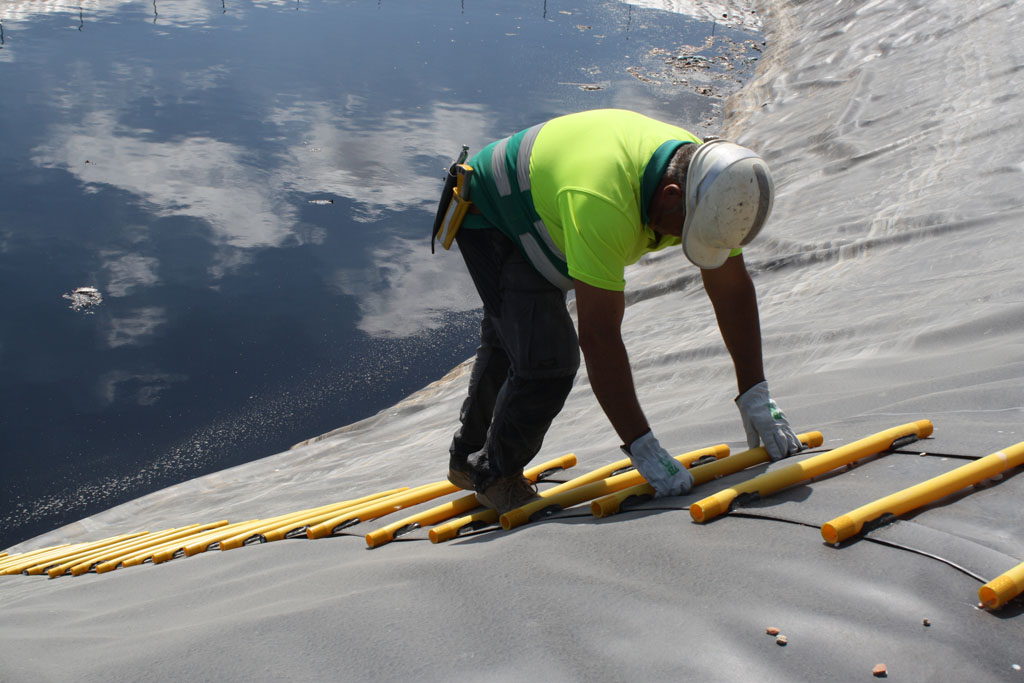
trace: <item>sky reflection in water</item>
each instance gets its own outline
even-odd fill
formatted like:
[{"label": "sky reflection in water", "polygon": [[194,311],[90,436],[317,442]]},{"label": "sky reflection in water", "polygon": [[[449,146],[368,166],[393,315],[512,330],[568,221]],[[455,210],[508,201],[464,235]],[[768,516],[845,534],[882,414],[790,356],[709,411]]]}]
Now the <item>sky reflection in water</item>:
[{"label": "sky reflection in water", "polygon": [[[649,50],[703,41],[711,23],[619,3],[301,2],[82,2],[80,6],[0,1],[0,57],[4,102],[0,112],[0,344],[0,548],[172,483],[281,451],[304,439],[370,415],[426,384],[469,356],[475,345],[477,300],[456,252],[430,256],[427,237],[443,168],[463,142],[477,147],[553,115],[594,107],[623,106],[689,124],[705,120],[714,105],[680,88],[665,88],[633,78],[624,68],[650,60]],[[61,295],[86,284],[100,289],[105,301],[89,311],[72,311]]]}]

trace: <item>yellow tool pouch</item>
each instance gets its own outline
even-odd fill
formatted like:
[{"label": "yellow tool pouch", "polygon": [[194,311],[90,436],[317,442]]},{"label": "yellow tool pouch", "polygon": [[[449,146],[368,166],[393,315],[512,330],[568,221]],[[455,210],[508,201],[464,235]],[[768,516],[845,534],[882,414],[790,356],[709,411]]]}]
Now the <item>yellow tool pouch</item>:
[{"label": "yellow tool pouch", "polygon": [[468,154],[468,147],[464,145],[459,157],[448,170],[432,230],[431,249],[433,254],[435,241],[439,239],[445,250],[449,249],[471,205],[470,196],[470,179],[474,169],[464,162]]},{"label": "yellow tool pouch", "polygon": [[[449,250],[462,223],[472,203],[468,197],[470,177],[474,169],[466,164],[455,164],[456,179],[450,195],[440,223],[435,226],[434,238],[439,241],[444,249]],[[442,202],[446,201],[443,197]]]}]

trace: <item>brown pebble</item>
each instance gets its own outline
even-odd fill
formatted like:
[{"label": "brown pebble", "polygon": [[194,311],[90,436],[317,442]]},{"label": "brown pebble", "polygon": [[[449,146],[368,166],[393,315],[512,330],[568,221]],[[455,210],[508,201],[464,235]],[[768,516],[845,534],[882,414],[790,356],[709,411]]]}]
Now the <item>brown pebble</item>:
[{"label": "brown pebble", "polygon": [[928,627],[930,627],[931,623],[929,619],[925,618],[924,618],[922,622],[923,626]]},{"label": "brown pebble", "polygon": [[875,665],[872,672],[875,677],[887,677],[887,668],[884,663],[880,663]]},{"label": "brown pebble", "polygon": [[776,637],[776,642],[779,646],[783,646],[787,645],[788,641],[788,640],[787,636],[783,635],[778,635],[777,639]]},{"label": "brown pebble", "polygon": [[773,627],[769,627],[765,630],[768,635],[778,635],[780,632],[779,628]]}]

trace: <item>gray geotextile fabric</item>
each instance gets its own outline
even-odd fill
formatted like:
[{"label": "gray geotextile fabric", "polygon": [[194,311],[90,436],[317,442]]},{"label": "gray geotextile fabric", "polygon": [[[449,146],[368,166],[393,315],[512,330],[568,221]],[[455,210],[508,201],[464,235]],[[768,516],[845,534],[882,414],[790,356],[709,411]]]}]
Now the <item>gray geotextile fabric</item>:
[{"label": "gray geotextile fabric", "polygon": [[[1024,615],[1020,599],[994,613],[976,607],[981,582],[1024,561],[1024,478],[1019,471],[922,509],[837,548],[823,542],[818,526],[856,507],[1024,440],[1024,285],[1021,278],[1024,169],[1022,3],[949,1],[778,2],[763,5],[768,48],[754,80],[730,101],[724,135],[761,151],[774,171],[778,194],[771,222],[744,254],[759,292],[767,373],[773,395],[799,431],[822,430],[825,450],[915,419],[930,419],[933,437],[742,507],[704,525],[690,521],[690,502],[785,462],[722,478],[690,493],[597,521],[583,507],[510,532],[488,531],[433,546],[423,532],[370,551],[358,535],[390,521],[389,517],[329,540],[285,541],[77,578],[0,577],[0,679],[9,680],[328,680],[779,681],[868,680],[880,662],[897,681],[1024,681]],[[25,543],[18,550],[193,522],[269,516],[397,486],[440,480],[468,373],[465,366],[381,414],[279,455],[170,488]],[[676,252],[655,254],[630,271],[625,329],[640,399],[661,443],[675,453],[720,442],[744,449],[730,365],[696,272]],[[583,375],[549,435],[540,460],[574,451],[584,472],[622,457]],[[778,627],[789,643],[780,647],[767,627]]]}]

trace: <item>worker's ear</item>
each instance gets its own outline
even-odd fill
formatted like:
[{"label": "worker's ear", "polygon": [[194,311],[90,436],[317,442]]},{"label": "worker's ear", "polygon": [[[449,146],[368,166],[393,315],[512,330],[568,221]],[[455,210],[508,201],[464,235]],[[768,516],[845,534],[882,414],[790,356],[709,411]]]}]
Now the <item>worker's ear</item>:
[{"label": "worker's ear", "polygon": [[679,184],[673,183],[666,183],[661,189],[661,193],[662,197],[665,201],[674,203],[680,201],[683,196],[683,189]]}]

